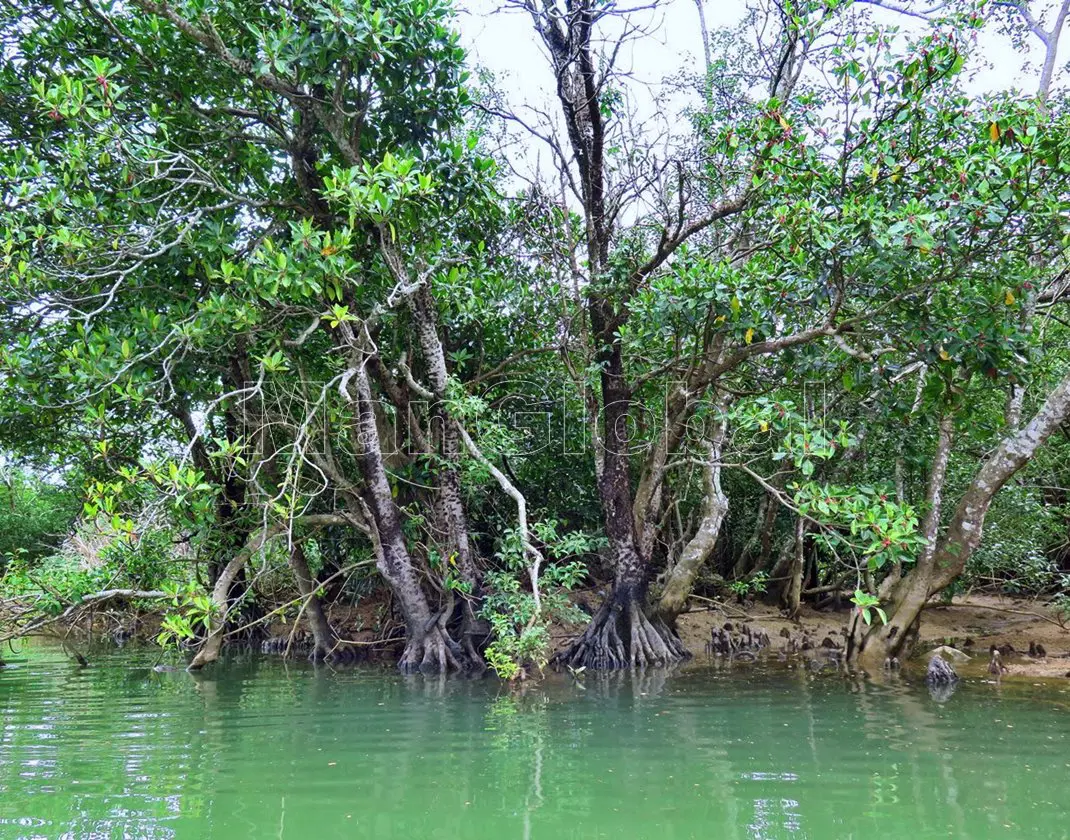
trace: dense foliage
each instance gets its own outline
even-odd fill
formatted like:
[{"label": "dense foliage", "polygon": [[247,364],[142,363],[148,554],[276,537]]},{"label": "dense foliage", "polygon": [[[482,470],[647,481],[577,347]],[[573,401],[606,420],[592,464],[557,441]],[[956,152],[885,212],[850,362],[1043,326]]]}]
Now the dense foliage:
[{"label": "dense foliage", "polygon": [[72,493],[62,486],[50,483],[31,473],[18,470],[5,470],[0,473],[0,570],[14,558],[31,564],[55,552],[67,535],[68,528],[77,510],[78,504]]},{"label": "dense foliage", "polygon": [[[993,29],[1039,33],[1053,62],[1068,4],[1049,31],[1023,6],[961,4],[913,29],[866,4],[821,0],[756,3],[736,30],[706,33],[706,71],[665,83],[665,101],[684,115],[662,134],[644,124],[643,104],[614,60],[637,31],[612,3],[514,1],[545,48],[544,82],[558,110],[514,111],[488,75],[476,86],[445,0],[134,2],[32,5],[2,12],[0,228],[0,448],[26,467],[7,488],[16,525],[0,529],[0,555],[19,561],[3,585],[19,599],[43,594],[36,567],[55,581],[22,629],[101,594],[169,607],[159,640],[196,647],[195,668],[214,660],[225,638],[281,617],[307,620],[319,659],[352,655],[328,608],[390,596],[375,629],[399,645],[402,668],[475,668],[486,662],[508,678],[547,664],[551,622],[579,618],[569,590],[600,586],[588,627],[559,656],[572,667],[662,664],[686,655],[674,626],[692,591],[762,592],[794,615],[805,597],[853,601],[851,654],[866,663],[901,653],[930,596],[978,585],[1049,594],[1064,590],[1068,540],[1067,217],[1070,176],[1070,114],[1047,68],[1035,92],[968,93],[967,79]],[[106,549],[43,559],[74,527],[108,534]],[[77,519],[36,472],[58,465],[82,504]]]}]

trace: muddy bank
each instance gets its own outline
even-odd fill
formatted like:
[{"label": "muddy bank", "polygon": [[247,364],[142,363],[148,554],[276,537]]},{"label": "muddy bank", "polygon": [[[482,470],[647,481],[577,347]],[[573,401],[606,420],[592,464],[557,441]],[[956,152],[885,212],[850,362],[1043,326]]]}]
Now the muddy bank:
[{"label": "muddy bank", "polygon": [[[969,659],[956,659],[955,670],[964,677],[986,677],[991,646],[1003,649],[1004,678],[1070,678],[1070,623],[1062,627],[1059,615],[1042,601],[987,595],[956,598],[950,606],[934,602],[924,612],[919,643],[907,668],[923,671],[931,649],[945,644],[965,652]],[[744,650],[740,658],[802,658],[822,667],[841,662],[845,630],[853,614],[847,609],[817,611],[805,604],[795,619],[785,618],[778,609],[758,603],[713,602],[694,598],[690,611],[681,615],[677,626],[683,643],[699,663],[724,648],[726,624],[735,636],[744,625],[762,650]],[[388,599],[376,593],[351,606],[328,606],[327,618],[355,660],[392,661],[403,644],[404,626],[392,617]],[[280,621],[269,615],[232,640],[266,653],[302,656],[313,640],[303,618]],[[90,617],[92,630],[84,622],[74,630],[89,631],[93,640],[122,644],[136,640],[150,643],[159,630],[161,615],[153,612],[134,614],[118,610]],[[564,647],[585,629],[581,624],[552,627],[551,635],[556,650]],[[574,602],[589,609],[598,605],[599,595],[593,590],[574,593]],[[71,641],[80,634],[62,633]]]},{"label": "muddy bank", "polygon": [[[956,670],[967,677],[987,674],[990,647],[994,645],[1004,650],[1005,677],[1040,678],[1067,678],[1070,673],[1070,625],[1060,626],[1060,617],[1043,602],[1001,596],[973,595],[966,598],[955,598],[951,605],[932,604],[924,611],[919,641],[912,658],[924,665],[930,650],[941,645],[949,645],[965,652],[971,658],[955,663]],[[777,609],[757,603],[744,606],[730,603],[698,606],[697,601],[693,610],[681,616],[678,624],[681,637],[695,657],[707,656],[707,645],[714,631],[723,628],[726,622],[736,627],[744,623],[754,632],[762,632],[770,638],[770,654],[786,651],[793,640],[808,639],[816,649],[829,642],[842,646],[846,627],[851,617],[850,611],[816,611],[804,605],[795,621],[785,618]]]}]

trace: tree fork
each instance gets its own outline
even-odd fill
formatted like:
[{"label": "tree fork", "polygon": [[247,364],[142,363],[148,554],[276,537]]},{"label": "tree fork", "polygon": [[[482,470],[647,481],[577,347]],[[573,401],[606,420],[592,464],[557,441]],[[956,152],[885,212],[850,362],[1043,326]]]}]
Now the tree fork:
[{"label": "tree fork", "polygon": [[[353,365],[348,373],[347,387],[355,405],[354,435],[363,483],[361,501],[367,511],[378,568],[397,599],[407,626],[408,640],[399,665],[402,670],[464,670],[475,665],[458,645],[450,639],[445,628],[446,615],[433,621],[427,599],[420,585],[412,559],[405,545],[399,511],[393,497],[383,461],[365,361],[358,352],[354,354]],[[352,347],[358,343],[346,324],[343,334]]]}]

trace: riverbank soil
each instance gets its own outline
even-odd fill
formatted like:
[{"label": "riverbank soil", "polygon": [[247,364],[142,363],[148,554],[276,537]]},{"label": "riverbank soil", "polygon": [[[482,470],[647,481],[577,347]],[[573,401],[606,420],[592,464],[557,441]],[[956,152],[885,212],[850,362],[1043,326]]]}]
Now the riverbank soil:
[{"label": "riverbank soil", "polygon": [[[955,668],[961,675],[986,675],[991,645],[1007,650],[1008,644],[1014,651],[1003,656],[1007,677],[1066,678],[1070,673],[1070,622],[1060,627],[1060,616],[1043,601],[977,594],[966,597],[956,597],[949,606],[935,601],[924,610],[919,640],[911,657],[924,664],[933,648],[945,644],[963,650],[971,659],[954,662]],[[726,622],[735,626],[745,624],[755,631],[764,631],[770,638],[772,653],[784,652],[793,639],[809,639],[817,650],[827,638],[835,645],[843,645],[843,632],[852,616],[848,609],[818,611],[804,605],[795,620],[784,617],[778,609],[758,603],[743,606],[731,603],[707,606],[693,601],[692,610],[679,618],[678,627],[683,642],[695,656],[704,656],[713,631],[723,628]],[[1043,648],[1045,655],[1029,655],[1031,646]]]},{"label": "riverbank soil", "polygon": [[[906,667],[923,671],[931,650],[944,644],[964,652],[969,658],[955,657],[954,667],[961,676],[988,677],[989,649],[994,645],[1003,651],[1004,678],[1070,678],[1070,624],[1044,601],[995,595],[974,594],[955,598],[951,604],[934,601],[924,610],[919,640]],[[724,639],[724,629],[738,636],[745,626],[751,631],[748,638],[768,639],[768,647],[745,649],[737,655],[742,662],[756,658],[802,659],[818,669],[841,663],[846,629],[853,616],[848,601],[843,608],[816,609],[804,604],[795,618],[786,618],[778,608],[757,602],[714,601],[692,597],[689,610],[678,618],[678,631],[685,646],[698,662],[710,657],[710,643],[715,631]],[[341,640],[367,657],[389,660],[395,657],[404,636],[404,627],[391,618],[389,599],[375,592],[353,606],[328,606],[328,620]],[[95,617],[93,634],[110,639],[153,639],[159,628],[160,615],[150,613],[136,616]],[[295,628],[293,621],[270,621],[265,628],[264,652],[281,653],[291,644],[293,653],[300,656],[312,639],[302,615]],[[585,630],[586,622],[566,626],[556,625],[550,630],[555,650],[561,650]],[[586,589],[572,594],[572,601],[582,609],[597,608],[602,593]]]},{"label": "riverbank soil", "polygon": [[[995,595],[974,594],[955,598],[949,605],[935,600],[924,610],[919,640],[907,665],[923,670],[932,649],[944,644],[963,651],[970,659],[955,658],[954,667],[961,676],[986,677],[991,645],[1003,649],[1004,678],[1070,678],[1070,622],[1060,626],[1060,616],[1043,601]],[[844,644],[846,628],[853,615],[846,600],[844,608],[816,610],[804,603],[795,619],[786,618],[778,608],[749,600],[744,606],[731,601],[714,602],[692,598],[689,611],[678,617],[678,630],[685,647],[700,661],[709,655],[707,647],[714,631],[721,631],[727,623],[737,633],[745,624],[756,636],[767,635],[770,646],[757,655],[781,658],[798,656],[820,667],[837,664]],[[339,636],[374,655],[389,656],[393,646],[382,638],[403,634],[402,628],[390,625],[388,604],[375,596],[364,599],[356,606],[331,608],[329,618]],[[569,626],[555,626],[551,633],[556,651],[564,648],[585,629],[585,622]],[[574,602],[589,609],[598,605],[600,593],[592,590],[572,593]],[[278,639],[290,638],[294,625],[278,623],[270,627],[269,636]],[[1045,655],[1029,656],[1030,648],[1040,645]],[[303,627],[295,634],[303,637]]]}]

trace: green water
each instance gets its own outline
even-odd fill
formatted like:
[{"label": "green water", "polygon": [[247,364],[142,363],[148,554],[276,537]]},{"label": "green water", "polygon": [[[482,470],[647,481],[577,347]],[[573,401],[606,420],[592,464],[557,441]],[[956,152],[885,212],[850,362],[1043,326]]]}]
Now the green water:
[{"label": "green water", "polygon": [[1070,836],[1070,694],[1060,687],[965,685],[943,704],[906,682],[885,686],[802,672],[692,668],[671,674],[587,676],[584,689],[562,676],[517,693],[491,680],[403,678],[388,670],[364,669],[336,672],[264,659],[235,660],[207,676],[151,673],[152,654],[121,652],[95,656],[91,667],[80,670],[54,649],[27,648],[24,662],[0,671],[0,837],[217,838],[548,838],[961,838]]}]

